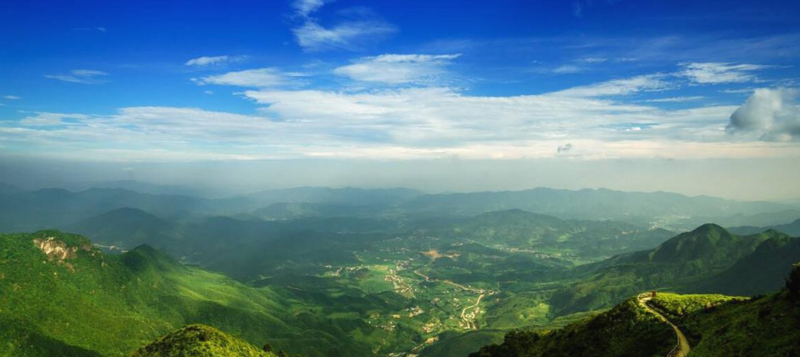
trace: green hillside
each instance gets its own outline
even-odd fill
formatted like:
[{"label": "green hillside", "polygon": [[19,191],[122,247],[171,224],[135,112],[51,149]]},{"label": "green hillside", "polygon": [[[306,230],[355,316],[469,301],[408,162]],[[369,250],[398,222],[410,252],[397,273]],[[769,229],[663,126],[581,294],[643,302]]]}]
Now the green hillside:
[{"label": "green hillside", "polygon": [[129,357],[251,357],[275,357],[276,354],[259,349],[240,339],[231,336],[209,326],[194,324],[168,334],[132,353]]},{"label": "green hillside", "polygon": [[[579,281],[569,284],[553,295],[551,302],[557,315],[597,309],[611,306],[638,292],[655,289],[666,289],[675,291],[694,292],[708,289],[702,287],[714,277],[724,272],[741,259],[755,252],[761,244],[772,239],[788,239],[784,234],[774,231],[767,231],[756,235],[744,236],[734,235],[718,225],[706,224],[690,232],[684,233],[670,239],[654,249],[621,255],[599,263],[580,268],[584,275]],[[740,294],[756,294],[777,289],[781,286],[773,276],[755,290],[749,289]],[[721,280],[718,284],[735,284],[735,275]],[[780,268],[780,262],[766,261],[755,258],[764,264]]]},{"label": "green hillside", "polygon": [[[795,266],[784,290],[770,295],[751,298],[742,298],[719,295],[683,295],[660,293],[647,303],[679,328],[687,337],[692,348],[690,356],[708,357],[753,356],[767,357],[796,356],[800,353],[800,264]],[[629,299],[607,312],[555,331],[515,331],[506,335],[503,344],[487,345],[469,356],[473,357],[592,356],[665,356],[675,344],[675,335],[666,323],[660,320],[637,304],[635,299]]]},{"label": "green hillside", "polygon": [[648,313],[636,303],[635,299],[629,299],[609,311],[583,321],[569,325],[562,329],[550,331],[515,331],[507,334],[502,344],[485,346],[478,352],[470,354],[470,357],[515,357],[519,356],[536,357],[634,357],[665,356],[674,347],[674,335],[671,329],[653,315]]},{"label": "green hillside", "polygon": [[[54,231],[43,231],[32,234],[0,235],[0,318],[8,323],[0,336],[1,355],[17,355],[22,350],[29,356],[51,356],[50,350],[68,346],[77,355],[122,356],[170,330],[192,323],[206,323],[235,334],[259,346],[268,342],[276,347],[313,356],[320,356],[364,354],[370,347],[369,331],[375,330],[360,318],[346,316],[330,319],[321,315],[318,305],[306,303],[285,289],[267,287],[258,289],[245,286],[227,277],[177,263],[169,257],[147,246],[142,246],[122,255],[104,255],[83,237]],[[25,347],[31,344],[42,346],[40,353]]]}]

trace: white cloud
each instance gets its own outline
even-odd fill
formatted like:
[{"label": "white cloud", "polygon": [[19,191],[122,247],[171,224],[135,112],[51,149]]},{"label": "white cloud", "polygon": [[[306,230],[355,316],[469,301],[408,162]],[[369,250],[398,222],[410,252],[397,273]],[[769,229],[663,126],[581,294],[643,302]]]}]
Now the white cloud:
[{"label": "white cloud", "polygon": [[335,74],[348,77],[357,81],[372,82],[392,84],[425,84],[436,83],[446,75],[445,67],[450,64],[451,60],[458,58],[461,54],[431,55],[410,54],[406,55],[392,54],[379,55],[381,56],[363,58],[350,65],[339,67],[334,70]]},{"label": "white cloud", "polygon": [[103,77],[108,76],[108,73],[96,70],[76,69],[77,70],[72,70],[67,74],[44,75],[45,78],[53,79],[62,81],[74,83],[89,84],[97,84],[104,83]]},{"label": "white cloud", "polygon": [[745,103],[730,116],[730,122],[726,128],[729,133],[734,134],[740,133],[757,135],[760,140],[785,142],[786,141],[800,141],[800,107],[796,100],[800,93],[797,89],[758,89],[749,97]]},{"label": "white cloud", "polygon": [[558,74],[571,74],[583,72],[585,69],[582,67],[574,65],[563,65],[553,69],[553,73]]},{"label": "white cloud", "polygon": [[656,103],[682,103],[696,101],[706,98],[702,96],[681,96],[677,97],[659,98],[646,100],[645,102]]},{"label": "white cloud", "polygon": [[5,95],[3,98],[7,100],[18,100],[22,99],[21,97],[13,95]]},{"label": "white cloud", "polygon": [[201,85],[211,84],[261,88],[266,87],[275,87],[287,84],[292,81],[287,74],[281,72],[275,68],[261,68],[259,69],[254,69],[227,73],[199,78],[193,78],[192,80]]},{"label": "white cloud", "polygon": [[337,49],[349,50],[353,50],[357,48],[363,43],[367,41],[377,39],[396,31],[395,27],[383,21],[375,20],[353,21],[343,22],[327,29],[313,20],[308,20],[302,25],[292,30],[300,46],[309,51],[321,51]]},{"label": "white cloud", "polygon": [[587,97],[618,96],[632,94],[639,92],[660,91],[672,88],[673,85],[664,80],[665,76],[660,74],[654,74],[652,75],[644,75],[630,78],[613,80],[596,84],[576,87],[556,92],[556,94],[568,96]]},{"label": "white cloud", "polygon": [[313,52],[331,50],[353,50],[370,41],[378,40],[389,34],[396,32],[396,28],[376,15],[366,8],[353,8],[340,11],[347,19],[329,27],[322,26],[318,20],[310,15],[316,12],[330,0],[297,0],[292,3],[296,17],[301,18],[301,23],[292,29],[297,42],[304,50]]},{"label": "white cloud", "polygon": [[311,13],[315,12],[319,9],[325,4],[326,0],[297,0],[292,3],[292,7],[296,10],[296,12],[299,16],[308,17]]},{"label": "white cloud", "polygon": [[0,142],[15,147],[26,145],[64,156],[101,159],[110,155],[121,160],[181,161],[186,160],[236,160],[317,157],[321,158],[412,159],[452,158],[480,159],[552,158],[563,155],[569,142],[569,159],[627,158],[768,157],[800,157],[800,148],[780,143],[757,142],[726,134],[725,125],[736,106],[718,106],[673,110],[626,102],[612,96],[661,89],[660,75],[617,80],[541,95],[497,96],[466,95],[450,88],[436,87],[415,88],[409,87],[344,92],[319,90],[280,90],[265,88],[246,91],[241,95],[262,105],[257,116],[204,110],[197,108],[146,107],[123,108],[113,115],[90,115],[38,113],[20,121],[0,121]]},{"label": "white cloud", "polygon": [[679,74],[686,77],[691,81],[698,84],[713,84],[754,82],[758,80],[757,76],[752,72],[769,68],[770,66],[747,64],[736,64],[708,62],[710,63],[684,63],[680,65],[684,68]]},{"label": "white cloud", "polygon": [[55,113],[42,112],[38,113],[35,113],[36,115],[23,118],[19,123],[23,126],[30,127],[53,126],[75,125],[79,125],[79,121],[88,119],[89,116],[81,114],[71,114]]},{"label": "white cloud", "polygon": [[592,63],[602,63],[608,61],[608,59],[607,58],[595,57],[588,57],[586,58],[580,59],[579,62]]},{"label": "white cloud", "polygon": [[191,66],[197,66],[199,67],[213,65],[218,65],[228,63],[232,63],[241,62],[245,60],[247,56],[231,56],[226,55],[222,56],[205,56],[192,59],[188,60],[184,65]]}]

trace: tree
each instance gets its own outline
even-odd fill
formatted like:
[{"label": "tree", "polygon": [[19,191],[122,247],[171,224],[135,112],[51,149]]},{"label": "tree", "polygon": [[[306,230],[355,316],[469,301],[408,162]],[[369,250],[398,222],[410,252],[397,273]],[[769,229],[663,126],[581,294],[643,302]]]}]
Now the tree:
[{"label": "tree", "polygon": [[273,348],[270,343],[266,343],[263,347],[263,351],[268,352],[273,352]]}]

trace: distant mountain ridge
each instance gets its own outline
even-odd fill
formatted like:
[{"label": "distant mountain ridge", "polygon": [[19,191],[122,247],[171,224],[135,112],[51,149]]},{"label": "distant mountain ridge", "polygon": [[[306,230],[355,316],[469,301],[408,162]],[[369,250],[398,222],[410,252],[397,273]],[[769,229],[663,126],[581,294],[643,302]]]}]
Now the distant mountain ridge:
[{"label": "distant mountain ridge", "polygon": [[551,215],[561,218],[598,220],[615,219],[632,221],[649,219],[655,217],[725,217],[737,215],[751,215],[768,212],[775,212],[795,209],[795,207],[769,202],[740,202],[705,196],[689,197],[675,193],[657,192],[648,193],[615,191],[606,189],[586,189],[575,191],[544,188],[537,188],[528,190],[516,191],[460,193],[420,196],[401,206],[411,212],[434,212],[469,215],[492,211],[519,209],[530,212]]},{"label": "distant mountain ridge", "polygon": [[[678,194],[661,192],[645,193],[613,191],[604,189],[571,191],[542,188],[518,191],[441,194],[424,194],[418,191],[406,189],[375,189],[308,187],[264,191],[248,195],[214,199],[183,195],[169,195],[142,193],[121,188],[93,188],[77,192],[60,189],[43,189],[35,191],[17,191],[10,188],[0,192],[4,196],[0,203],[0,231],[29,231],[68,225],[87,218],[125,207],[140,209],[159,217],[181,217],[219,215],[253,215],[262,218],[292,218],[314,216],[471,216],[493,211],[517,209],[564,219],[599,220],[617,220],[646,226],[673,227],[696,226],[695,222],[716,222],[730,226],[784,222],[769,219],[770,215],[797,218],[800,213],[795,207],[771,202],[741,202],[703,196],[689,197]],[[131,187],[147,187],[133,182],[122,186]]]}]

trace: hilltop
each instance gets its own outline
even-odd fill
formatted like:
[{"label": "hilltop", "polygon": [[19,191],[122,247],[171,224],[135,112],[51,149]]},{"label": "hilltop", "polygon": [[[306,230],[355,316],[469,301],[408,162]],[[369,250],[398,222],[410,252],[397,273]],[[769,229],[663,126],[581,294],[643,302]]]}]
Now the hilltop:
[{"label": "hilltop", "polygon": [[130,354],[129,357],[258,357],[276,357],[276,354],[259,349],[240,339],[229,335],[210,326],[195,324],[183,328],[168,334]]}]

